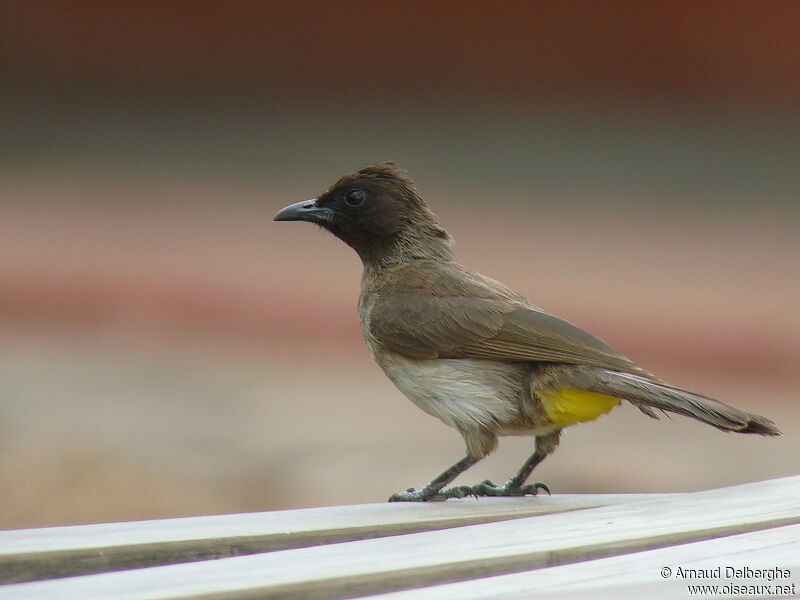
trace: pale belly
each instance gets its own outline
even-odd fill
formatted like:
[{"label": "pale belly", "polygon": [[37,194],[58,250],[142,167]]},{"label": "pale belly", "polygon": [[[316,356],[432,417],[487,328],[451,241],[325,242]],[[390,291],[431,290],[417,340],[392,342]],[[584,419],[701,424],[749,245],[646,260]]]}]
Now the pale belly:
[{"label": "pale belly", "polygon": [[[420,408],[451,426],[463,430],[488,428],[501,433],[505,425],[509,426],[518,419],[524,394],[528,387],[528,370],[525,365],[473,359],[449,359],[415,360],[392,353],[375,359],[399,390]],[[512,432],[510,426],[508,434],[522,434],[516,431]]]}]

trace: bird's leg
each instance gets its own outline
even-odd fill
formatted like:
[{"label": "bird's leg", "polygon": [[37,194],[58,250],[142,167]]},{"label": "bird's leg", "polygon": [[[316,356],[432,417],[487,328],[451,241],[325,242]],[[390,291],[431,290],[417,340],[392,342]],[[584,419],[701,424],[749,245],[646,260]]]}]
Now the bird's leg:
[{"label": "bird's leg", "polygon": [[553,432],[536,438],[536,451],[532,454],[515,475],[508,480],[505,484],[498,486],[487,480],[471,488],[472,495],[479,496],[514,496],[537,495],[540,489],[550,494],[550,490],[546,484],[540,482],[524,485],[527,479],[536,466],[542,462],[558,446],[560,430]]},{"label": "bird's leg", "polygon": [[404,492],[394,494],[389,498],[389,502],[416,501],[441,500],[445,500],[449,498],[463,497],[467,495],[473,495],[470,488],[466,487],[462,488],[453,488],[443,493],[441,491],[444,487],[464,471],[479,461],[479,458],[474,458],[466,456],[450,467],[429,483],[419,490],[411,488]]}]

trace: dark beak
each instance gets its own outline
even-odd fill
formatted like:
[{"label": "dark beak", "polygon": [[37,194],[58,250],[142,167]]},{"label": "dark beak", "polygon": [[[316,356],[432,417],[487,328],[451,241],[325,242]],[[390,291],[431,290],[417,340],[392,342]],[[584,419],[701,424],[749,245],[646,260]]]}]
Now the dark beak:
[{"label": "dark beak", "polygon": [[331,209],[317,206],[317,199],[312,199],[294,203],[283,208],[274,217],[273,221],[306,221],[319,223],[330,222],[333,213]]}]

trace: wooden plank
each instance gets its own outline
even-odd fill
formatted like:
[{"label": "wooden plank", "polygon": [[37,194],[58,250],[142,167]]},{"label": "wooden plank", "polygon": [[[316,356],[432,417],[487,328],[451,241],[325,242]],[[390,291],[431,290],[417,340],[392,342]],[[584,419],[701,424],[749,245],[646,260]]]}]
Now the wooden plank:
[{"label": "wooden plank", "polygon": [[636,503],[417,533],[184,564],[78,577],[0,587],[0,600],[83,600],[87,599],[158,600],[197,598],[244,599],[249,598],[314,599],[346,598],[520,571],[614,555],[800,522],[800,477],[792,477],[716,490],[679,495]]},{"label": "wooden plank", "polygon": [[639,501],[648,495],[619,494],[615,495],[563,495],[521,499],[497,498],[445,503],[388,503],[172,519],[7,531],[0,532],[0,584],[139,567],[243,555],[279,549],[285,549],[415,532]]},{"label": "wooden plank", "polygon": [[[589,598],[595,599],[642,598],[654,599],[686,597],[688,585],[701,584],[722,586],[728,583],[755,585],[794,585],[794,595],[800,595],[800,524],[759,531],[572,564],[474,580],[369,596],[365,600],[528,600],[534,591],[537,595],[546,594],[547,599]],[[789,570],[790,577],[771,580],[760,578],[724,577],[726,567],[777,568]],[[678,567],[685,569],[720,569],[722,579],[686,577],[677,571]],[[665,577],[661,572],[667,566],[671,572]]]}]

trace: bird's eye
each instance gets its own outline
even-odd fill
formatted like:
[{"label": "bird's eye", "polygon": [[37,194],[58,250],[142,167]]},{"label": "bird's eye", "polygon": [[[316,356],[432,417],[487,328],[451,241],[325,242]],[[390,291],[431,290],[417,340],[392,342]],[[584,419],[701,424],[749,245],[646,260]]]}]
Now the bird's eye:
[{"label": "bird's eye", "polygon": [[366,192],[360,188],[353,188],[346,193],[345,197],[345,201],[347,205],[354,207],[360,206],[366,200],[367,196]]}]

